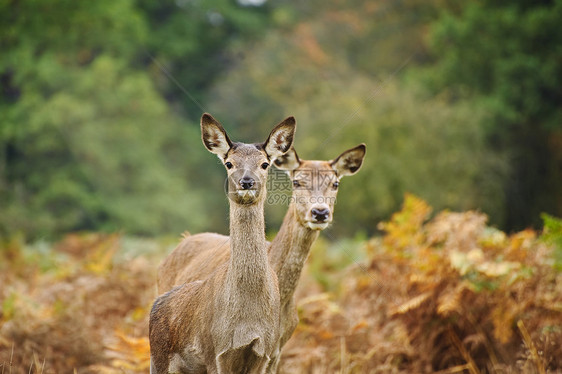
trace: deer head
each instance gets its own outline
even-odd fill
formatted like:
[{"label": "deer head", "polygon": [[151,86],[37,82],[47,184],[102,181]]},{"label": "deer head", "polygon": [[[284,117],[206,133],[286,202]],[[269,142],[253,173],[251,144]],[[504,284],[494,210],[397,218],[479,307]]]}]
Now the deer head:
[{"label": "deer head", "polygon": [[292,197],[297,214],[297,218],[300,224],[313,230],[323,230],[332,222],[334,207],[341,177],[355,174],[361,167],[366,151],[365,143],[344,152],[331,161],[300,160],[295,150],[291,149],[285,154],[275,159],[274,163],[276,167],[287,172],[293,184],[293,192]]},{"label": "deer head", "polygon": [[231,141],[223,127],[209,114],[205,113],[201,119],[202,140],[205,146],[211,153],[216,154],[223,163],[227,171],[227,193],[230,199],[238,204],[252,204],[264,199],[266,194],[266,183],[268,171],[271,161],[284,155],[292,146],[296,123],[294,117],[288,117],[280,123],[273,129],[264,143],[247,144]]}]

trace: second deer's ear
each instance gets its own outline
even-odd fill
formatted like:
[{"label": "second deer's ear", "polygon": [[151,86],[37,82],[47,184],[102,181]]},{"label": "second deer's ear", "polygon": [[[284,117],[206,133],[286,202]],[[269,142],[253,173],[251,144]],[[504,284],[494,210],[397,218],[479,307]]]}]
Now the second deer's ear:
[{"label": "second deer's ear", "polygon": [[292,148],[286,153],[276,158],[273,163],[275,167],[281,170],[290,171],[297,169],[300,165],[300,160],[294,148]]},{"label": "second deer's ear", "polygon": [[366,144],[360,144],[359,146],[355,147],[344,152],[330,163],[332,167],[335,171],[339,178],[340,177],[355,174],[360,168],[362,164],[366,151]]},{"label": "second deer's ear", "polygon": [[201,119],[201,125],[202,139],[205,146],[210,152],[216,154],[222,161],[225,158],[232,145],[232,144],[224,129],[217,120],[215,120],[209,113],[204,113]]},{"label": "second deer's ear", "polygon": [[271,159],[275,159],[283,155],[288,152],[293,142],[294,134],[296,127],[296,122],[294,117],[288,117],[274,128],[271,132],[268,138],[263,145],[265,151]]}]

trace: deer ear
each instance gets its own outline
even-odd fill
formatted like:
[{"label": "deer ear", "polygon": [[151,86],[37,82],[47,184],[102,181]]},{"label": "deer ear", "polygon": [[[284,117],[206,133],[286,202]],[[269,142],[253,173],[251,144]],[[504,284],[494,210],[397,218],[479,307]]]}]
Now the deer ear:
[{"label": "deer ear", "polygon": [[294,134],[296,127],[296,122],[294,117],[288,117],[274,128],[271,132],[268,138],[263,145],[265,151],[271,159],[275,159],[285,154],[290,148],[293,142]]},{"label": "deer ear", "polygon": [[300,160],[295,150],[291,147],[287,153],[276,158],[273,163],[275,167],[281,170],[290,171],[297,169],[300,165]]},{"label": "deer ear", "polygon": [[201,119],[201,125],[202,139],[205,146],[210,152],[215,154],[223,160],[226,156],[232,145],[232,144],[224,129],[217,120],[215,120],[209,113],[204,113]]},{"label": "deer ear", "polygon": [[366,144],[361,144],[354,148],[348,150],[344,152],[335,159],[330,162],[331,166],[339,177],[355,174],[360,168],[362,164],[366,151]]}]

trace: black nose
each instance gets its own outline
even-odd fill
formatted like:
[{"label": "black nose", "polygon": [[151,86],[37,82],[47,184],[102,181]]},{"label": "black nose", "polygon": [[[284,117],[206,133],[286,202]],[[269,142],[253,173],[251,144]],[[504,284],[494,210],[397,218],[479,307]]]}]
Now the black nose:
[{"label": "black nose", "polygon": [[248,177],[244,177],[238,181],[241,187],[245,190],[250,189],[254,186],[255,182],[253,178]]},{"label": "black nose", "polygon": [[324,208],[322,209],[313,208],[311,211],[313,218],[318,222],[325,222],[328,217],[330,211],[329,210]]}]

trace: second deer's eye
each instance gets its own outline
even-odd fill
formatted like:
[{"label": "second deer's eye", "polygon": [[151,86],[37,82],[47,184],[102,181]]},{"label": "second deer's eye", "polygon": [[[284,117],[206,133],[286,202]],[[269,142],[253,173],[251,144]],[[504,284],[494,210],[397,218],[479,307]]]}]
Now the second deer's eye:
[{"label": "second deer's eye", "polygon": [[301,185],[299,181],[297,180],[293,180],[293,186],[296,187],[300,187]]},{"label": "second deer's eye", "polygon": [[261,169],[265,169],[264,170],[268,168],[269,164],[270,163],[265,162],[263,163],[262,163],[261,167],[263,168]]},{"label": "second deer's eye", "polygon": [[233,166],[234,165],[230,162],[226,162],[225,165],[227,169],[231,169]]},{"label": "second deer's eye", "polygon": [[339,186],[339,181],[335,181],[332,186],[333,186],[333,189],[337,189]]}]

